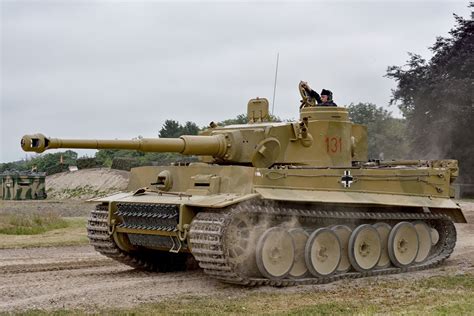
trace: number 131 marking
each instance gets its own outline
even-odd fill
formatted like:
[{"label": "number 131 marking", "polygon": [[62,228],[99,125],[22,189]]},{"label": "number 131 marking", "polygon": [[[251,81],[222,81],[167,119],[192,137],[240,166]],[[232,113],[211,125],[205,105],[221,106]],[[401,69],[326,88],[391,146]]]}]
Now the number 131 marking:
[{"label": "number 131 marking", "polygon": [[342,150],[342,141],[341,137],[326,137],[325,139],[327,151],[329,153],[334,153],[341,152]]}]

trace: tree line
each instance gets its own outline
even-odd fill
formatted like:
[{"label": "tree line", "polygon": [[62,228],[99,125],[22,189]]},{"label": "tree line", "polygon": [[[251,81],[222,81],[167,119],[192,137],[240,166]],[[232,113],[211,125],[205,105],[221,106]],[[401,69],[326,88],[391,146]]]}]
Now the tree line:
[{"label": "tree line", "polygon": [[[448,37],[438,37],[431,48],[432,56],[429,61],[414,53],[410,53],[407,64],[402,66],[390,66],[387,70],[387,77],[396,81],[397,87],[393,91],[391,103],[398,105],[406,120],[408,142],[410,146],[409,156],[424,159],[436,159],[449,158],[458,160],[460,168],[460,180],[467,183],[474,183],[474,128],[474,22],[472,17],[467,19],[454,15],[455,25],[450,31]],[[474,7],[474,2],[470,2],[469,8]]]}]

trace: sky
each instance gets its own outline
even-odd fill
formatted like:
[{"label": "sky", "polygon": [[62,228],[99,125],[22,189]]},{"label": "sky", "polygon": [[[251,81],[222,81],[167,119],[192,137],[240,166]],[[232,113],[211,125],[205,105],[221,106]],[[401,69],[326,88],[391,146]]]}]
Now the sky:
[{"label": "sky", "polygon": [[[255,97],[267,97],[272,104],[277,53],[279,57],[277,85],[273,114],[283,119],[298,118],[299,97],[298,81],[307,81],[314,90],[329,89],[333,92],[335,101],[341,106],[359,102],[371,102],[392,112],[394,116],[401,116],[396,106],[388,106],[395,81],[384,77],[388,66],[405,64],[411,51],[430,59],[430,47],[438,36],[446,36],[455,23],[452,13],[467,17],[471,16],[467,1],[315,1],[311,2],[233,1],[208,2],[200,1],[44,1],[0,0],[1,19],[0,58],[0,163],[27,158],[19,146],[22,135],[40,132],[53,138],[130,139],[139,136],[156,138],[165,120],[191,121],[205,127],[212,121],[221,121],[245,113],[248,100]],[[77,151],[82,155],[93,156],[95,151]]]}]

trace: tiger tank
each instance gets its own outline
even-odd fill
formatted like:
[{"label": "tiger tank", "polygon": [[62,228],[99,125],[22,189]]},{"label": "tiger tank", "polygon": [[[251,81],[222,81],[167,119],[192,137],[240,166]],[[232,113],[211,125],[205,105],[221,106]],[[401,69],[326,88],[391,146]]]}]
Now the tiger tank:
[{"label": "tiger tank", "polygon": [[198,135],[184,135],[178,138],[147,138],[128,140],[63,139],[46,137],[42,134],[26,135],[20,140],[24,151],[42,152],[53,148],[124,149],[146,152],[172,152],[199,157],[197,162],[164,166],[144,166],[131,169],[127,191],[91,200],[96,205],[90,214],[87,227],[89,242],[99,253],[132,267],[150,271],[170,271],[183,270],[197,264],[208,276],[224,282],[250,286],[261,285],[284,286],[325,283],[343,279],[416,271],[437,266],[450,256],[456,244],[455,223],[466,223],[459,205],[450,199],[455,195],[452,184],[458,175],[457,160],[424,160],[370,161],[367,156],[367,130],[365,126],[352,123],[345,108],[332,106],[316,106],[299,86],[302,97],[299,120],[292,122],[271,122],[266,98],[250,99],[247,108],[248,124],[221,126],[213,123]]}]

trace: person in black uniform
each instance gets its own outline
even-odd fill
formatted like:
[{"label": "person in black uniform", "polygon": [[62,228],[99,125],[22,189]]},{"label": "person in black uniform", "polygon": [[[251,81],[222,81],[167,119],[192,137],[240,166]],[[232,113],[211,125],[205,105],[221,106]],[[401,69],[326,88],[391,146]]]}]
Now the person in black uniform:
[{"label": "person in black uniform", "polygon": [[314,98],[317,102],[317,106],[337,106],[337,105],[333,100],[333,95],[331,91],[330,90],[322,89],[321,94],[319,94],[315,91],[311,89],[309,85],[305,82],[302,82],[301,85],[307,92],[310,97]]}]

